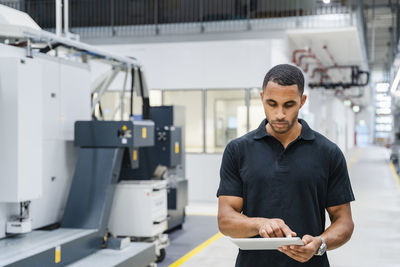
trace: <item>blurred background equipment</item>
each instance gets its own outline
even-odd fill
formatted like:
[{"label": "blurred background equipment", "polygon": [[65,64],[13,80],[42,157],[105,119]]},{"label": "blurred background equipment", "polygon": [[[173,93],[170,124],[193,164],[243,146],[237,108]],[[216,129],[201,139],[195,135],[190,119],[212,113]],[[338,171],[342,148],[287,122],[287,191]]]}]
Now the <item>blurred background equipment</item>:
[{"label": "blurred background equipment", "polygon": [[[0,178],[0,222],[8,222],[0,230],[0,265],[45,266],[73,264],[87,266],[97,266],[106,255],[120,255],[107,260],[107,267],[129,262],[135,266],[145,266],[165,258],[165,248],[169,243],[168,236],[164,233],[168,228],[168,219],[174,219],[172,227],[182,226],[185,218],[184,209],[187,204],[187,181],[184,176],[182,156],[183,147],[181,129],[170,120],[164,123],[170,128],[163,130],[168,132],[168,154],[165,158],[151,157],[140,157],[140,148],[156,146],[155,122],[150,119],[149,95],[142,67],[136,59],[108,52],[80,42],[64,28],[62,35],[43,31],[27,14],[0,5],[0,17],[4,20],[0,27],[0,37],[4,44],[0,44],[1,106],[0,124],[8,126],[1,133],[0,165],[2,170]],[[126,82],[120,93],[119,120],[105,120],[101,104],[102,97],[118,74],[131,76],[131,92],[125,92]],[[148,176],[147,180],[157,178],[157,180],[136,182],[138,189],[132,191],[125,201],[123,191],[118,189],[125,186],[124,179],[135,180],[144,178],[125,174],[127,169],[133,170],[147,164],[156,164],[170,173],[156,177]],[[110,69],[91,82],[91,64],[95,61]],[[134,94],[141,98],[141,114],[134,114]],[[124,120],[124,113],[128,113],[122,102],[129,93],[130,101],[129,118]],[[118,209],[121,197],[123,205],[128,205],[123,217],[119,217]],[[175,216],[167,216],[169,205],[171,213],[179,210],[179,223]],[[135,220],[135,225],[127,222],[126,214]],[[167,190],[175,202],[168,203]],[[180,169],[178,183],[174,169]],[[9,18],[19,18],[17,23],[10,22]],[[155,231],[140,231],[149,227]],[[163,145],[158,149],[163,150],[167,147]],[[126,222],[130,231],[125,231]],[[157,121],[157,127],[164,121]],[[145,202],[149,208],[143,209]]]}]

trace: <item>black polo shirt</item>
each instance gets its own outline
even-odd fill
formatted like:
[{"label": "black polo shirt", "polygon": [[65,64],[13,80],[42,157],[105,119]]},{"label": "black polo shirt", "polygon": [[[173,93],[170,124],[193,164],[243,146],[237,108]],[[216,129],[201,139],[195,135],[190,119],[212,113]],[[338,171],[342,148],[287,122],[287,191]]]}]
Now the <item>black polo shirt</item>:
[{"label": "black polo shirt", "polygon": [[[307,234],[317,236],[323,233],[325,228],[325,211],[327,207],[343,204],[354,200],[345,159],[338,146],[310,128],[304,120],[299,119],[302,129],[300,136],[285,148],[281,143],[266,131],[267,120],[263,121],[257,129],[245,135],[230,142],[224,152],[220,172],[220,183],[217,196],[224,195],[243,197],[243,214],[250,217],[281,218],[300,238]],[[306,263],[300,263],[290,258],[277,250],[253,251],[247,251],[239,250],[236,266],[245,267],[280,267],[304,266],[311,267],[328,267],[329,263],[326,254],[322,256],[314,256]]]}]

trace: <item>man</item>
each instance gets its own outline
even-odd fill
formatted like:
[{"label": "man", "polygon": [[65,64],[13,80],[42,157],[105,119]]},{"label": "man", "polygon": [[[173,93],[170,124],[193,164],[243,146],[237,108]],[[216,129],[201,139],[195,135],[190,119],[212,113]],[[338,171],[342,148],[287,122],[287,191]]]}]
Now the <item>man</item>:
[{"label": "man", "polygon": [[[354,198],[350,183],[345,159],[340,149],[325,137],[309,128],[306,122],[298,118],[298,112],[308,98],[304,94],[304,78],[302,72],[294,66],[283,64],[274,67],[266,74],[260,96],[264,107],[266,118],[257,129],[229,143],[224,152],[220,173],[221,180],[217,195],[219,199],[218,220],[219,229],[223,234],[236,238],[261,237],[265,238],[297,236],[302,238],[304,246],[285,246],[275,250],[264,250],[248,251],[240,250],[236,262],[236,266],[290,267],[294,266],[323,267],[330,266],[325,251],[340,247],[350,239],[354,226],[352,219],[350,203]],[[325,208],[329,214],[332,224],[325,230]]]}]

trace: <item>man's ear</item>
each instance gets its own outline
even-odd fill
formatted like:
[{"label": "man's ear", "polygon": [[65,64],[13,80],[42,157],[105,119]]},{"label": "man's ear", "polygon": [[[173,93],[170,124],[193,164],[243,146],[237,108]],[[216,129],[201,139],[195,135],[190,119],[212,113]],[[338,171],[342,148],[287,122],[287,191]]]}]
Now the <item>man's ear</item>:
[{"label": "man's ear", "polygon": [[301,107],[300,108],[304,105],[307,99],[307,95],[303,94],[301,98]]}]

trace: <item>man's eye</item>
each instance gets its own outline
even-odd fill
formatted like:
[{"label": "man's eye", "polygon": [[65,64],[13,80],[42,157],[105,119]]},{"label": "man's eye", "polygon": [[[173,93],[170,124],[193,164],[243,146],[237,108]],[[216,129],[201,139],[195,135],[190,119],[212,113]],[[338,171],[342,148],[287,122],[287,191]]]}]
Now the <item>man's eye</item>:
[{"label": "man's eye", "polygon": [[272,103],[268,102],[268,105],[274,107],[272,106],[276,106],[276,103]]},{"label": "man's eye", "polygon": [[285,107],[289,108],[294,106],[294,104],[286,104]]}]

